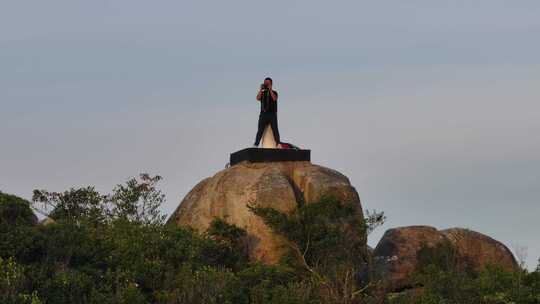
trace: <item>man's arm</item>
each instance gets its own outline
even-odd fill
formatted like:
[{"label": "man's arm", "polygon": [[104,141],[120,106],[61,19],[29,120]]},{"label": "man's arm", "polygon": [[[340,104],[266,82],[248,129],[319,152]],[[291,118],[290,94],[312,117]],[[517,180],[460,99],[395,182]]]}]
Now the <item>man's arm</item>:
[{"label": "man's arm", "polygon": [[271,89],[269,90],[272,101],[277,101],[277,92],[276,92]]},{"label": "man's arm", "polygon": [[260,89],[257,95],[256,99],[259,101],[261,101],[263,91],[264,90]]}]

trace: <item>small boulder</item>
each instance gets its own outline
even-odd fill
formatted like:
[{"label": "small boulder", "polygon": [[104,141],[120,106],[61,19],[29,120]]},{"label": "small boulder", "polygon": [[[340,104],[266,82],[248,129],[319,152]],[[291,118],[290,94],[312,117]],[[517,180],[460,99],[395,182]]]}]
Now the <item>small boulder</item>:
[{"label": "small boulder", "polygon": [[466,266],[478,271],[490,264],[500,265],[505,270],[512,271],[518,268],[515,258],[508,248],[501,243],[483,234],[462,228],[454,228],[440,231],[432,227],[426,226],[411,226],[391,229],[386,232],[374,250],[373,254],[376,266],[387,283],[387,289],[397,291],[415,287],[412,278],[413,273],[419,269],[418,253],[424,246],[432,248],[447,241],[456,251],[458,259],[457,264]]}]

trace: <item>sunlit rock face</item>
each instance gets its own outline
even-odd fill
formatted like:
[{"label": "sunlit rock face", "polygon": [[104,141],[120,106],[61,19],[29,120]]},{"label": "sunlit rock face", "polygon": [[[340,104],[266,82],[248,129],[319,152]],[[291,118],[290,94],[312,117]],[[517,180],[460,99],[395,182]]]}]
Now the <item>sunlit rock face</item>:
[{"label": "sunlit rock face", "polygon": [[[270,207],[285,212],[290,211],[297,207],[298,202],[304,200],[307,204],[318,201],[322,196],[333,196],[345,202],[350,202],[357,206],[362,215],[362,209],[359,196],[347,177],[337,171],[310,163],[306,161],[286,161],[255,163],[243,162],[221,171],[214,175],[199,182],[186,196],[168,221],[179,225],[192,227],[201,232],[205,231],[214,218],[221,218],[227,222],[245,229],[248,233],[250,258],[269,264],[276,263],[283,254],[285,249],[283,240],[271,231],[261,219],[250,211],[247,206],[251,204],[263,207]],[[366,236],[361,234],[360,238],[365,242]]]}]

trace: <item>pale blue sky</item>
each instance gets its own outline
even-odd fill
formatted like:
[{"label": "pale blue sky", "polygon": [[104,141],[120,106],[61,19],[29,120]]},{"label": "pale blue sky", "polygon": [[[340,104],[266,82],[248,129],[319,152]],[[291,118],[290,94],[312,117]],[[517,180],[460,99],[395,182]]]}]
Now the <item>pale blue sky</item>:
[{"label": "pale blue sky", "polygon": [[162,188],[169,198],[164,210],[169,214],[194,184],[224,167],[230,153],[253,143],[258,109],[254,96],[263,77],[271,75],[280,94],[280,129],[283,139],[312,150],[313,162],[344,172],[359,191],[365,208],[384,210],[389,222],[369,239],[374,246],[386,228],[420,223],[441,228],[457,226],[478,230],[506,243],[511,248],[528,247],[528,265],[533,267],[540,256],[540,58],[540,3],[536,1],[484,0],[420,1],[138,1],[134,0],[48,1],[0,0],[0,190],[30,198],[32,189],[63,190],[72,186],[95,185],[103,191],[142,171],[163,175]]}]

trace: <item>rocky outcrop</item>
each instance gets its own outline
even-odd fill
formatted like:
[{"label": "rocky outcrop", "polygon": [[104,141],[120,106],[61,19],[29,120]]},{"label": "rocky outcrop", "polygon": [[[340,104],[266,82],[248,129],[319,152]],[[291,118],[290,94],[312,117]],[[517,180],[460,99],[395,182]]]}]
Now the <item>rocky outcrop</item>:
[{"label": "rocky outcrop", "polygon": [[457,263],[479,270],[490,264],[499,265],[510,272],[518,267],[514,257],[508,248],[501,243],[483,234],[462,228],[454,228],[440,231],[432,227],[426,226],[410,226],[391,229],[386,232],[376,247],[373,253],[374,259],[388,285],[388,289],[395,290],[402,290],[413,286],[412,275],[419,267],[418,253],[423,246],[432,248],[445,241],[449,242],[456,253]]},{"label": "rocky outcrop", "polygon": [[[296,208],[299,201],[303,201],[308,204],[317,201],[324,196],[333,196],[345,202],[352,202],[361,210],[361,204],[358,194],[346,176],[334,170],[306,162],[286,161],[288,162],[273,162],[255,163],[243,162],[219,172],[213,176],[205,179],[200,182],[190,191],[170,218],[169,223],[192,227],[201,232],[205,231],[214,218],[220,218],[247,231],[250,257],[268,264],[276,263],[282,255],[284,251],[282,239],[271,231],[258,216],[254,215],[247,207],[251,204],[263,207],[271,207],[285,213]],[[366,236],[360,236],[365,241]]]},{"label": "rocky outcrop", "polygon": [[511,251],[502,243],[486,235],[471,230],[460,228],[452,228],[450,229],[442,230],[441,232],[455,247],[459,256],[463,259],[470,263],[473,268],[479,270],[487,265],[492,264],[501,266],[504,269],[510,271],[518,269],[518,264]]},{"label": "rocky outcrop", "polygon": [[417,254],[424,244],[432,247],[444,240],[445,238],[437,229],[427,226],[411,226],[409,227],[404,227],[387,230],[375,248],[373,254],[376,264],[384,279],[389,285],[389,289],[396,290],[402,289],[411,285],[410,278],[411,274],[416,270],[418,265]]},{"label": "rocky outcrop", "polygon": [[37,223],[42,226],[46,226],[51,225],[56,223],[57,222],[53,220],[53,219],[49,217],[46,217],[44,218]]},{"label": "rocky outcrop", "polygon": [[[284,241],[280,236],[272,232],[262,219],[251,212],[248,206],[270,207],[286,213],[297,208],[299,202],[311,203],[319,201],[323,196],[333,196],[342,201],[354,203],[362,215],[362,208],[358,194],[346,176],[334,170],[302,161],[288,161],[284,162],[242,162],[201,181],[188,193],[169,220],[170,224],[191,227],[203,233],[216,217],[246,230],[249,255],[251,259],[270,264],[278,262],[285,252]],[[506,270],[514,270],[518,268],[516,261],[510,250],[501,243],[483,234],[466,229],[454,228],[440,231],[430,226],[412,226],[389,229],[373,250],[369,250],[389,289],[397,291],[413,287],[412,276],[419,268],[418,252],[425,246],[434,248],[441,244],[450,246],[457,259],[457,263],[476,270],[480,270],[489,264],[498,264]],[[365,245],[366,235],[359,235]]]}]

